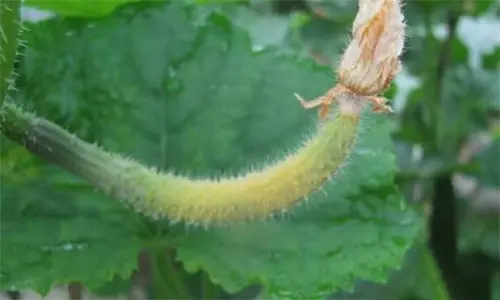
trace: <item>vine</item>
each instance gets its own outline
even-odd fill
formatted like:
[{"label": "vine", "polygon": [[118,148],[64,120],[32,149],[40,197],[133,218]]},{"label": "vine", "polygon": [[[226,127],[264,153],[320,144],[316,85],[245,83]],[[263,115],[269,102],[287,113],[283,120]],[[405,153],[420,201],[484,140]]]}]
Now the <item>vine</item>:
[{"label": "vine", "polygon": [[7,96],[8,90],[13,88],[12,80],[14,63],[17,53],[18,37],[21,30],[20,13],[21,0],[9,0],[0,2],[0,105],[2,104]]}]

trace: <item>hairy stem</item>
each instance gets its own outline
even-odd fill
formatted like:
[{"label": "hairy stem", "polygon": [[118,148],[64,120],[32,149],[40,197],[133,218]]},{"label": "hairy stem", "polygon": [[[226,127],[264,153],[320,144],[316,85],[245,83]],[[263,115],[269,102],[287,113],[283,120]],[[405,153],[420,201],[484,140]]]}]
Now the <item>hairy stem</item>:
[{"label": "hairy stem", "polygon": [[[5,105],[0,112],[0,130],[11,139],[23,145],[31,152],[57,164],[70,171],[84,178],[107,194],[132,205],[136,210],[156,218],[165,217],[173,221],[184,221],[195,224],[224,223],[255,218],[264,218],[276,213],[284,212],[314,191],[320,188],[343,164],[350,151],[356,136],[359,120],[359,111],[353,110],[353,103],[348,103],[348,108],[337,117],[324,122],[316,135],[295,153],[274,164],[256,172],[251,172],[236,178],[191,179],[166,173],[160,173],[137,162],[105,151],[94,145],[84,142],[55,124],[25,112],[12,105]],[[338,101],[349,101],[340,97]]]},{"label": "hairy stem", "polygon": [[17,51],[19,33],[21,28],[20,23],[20,10],[21,0],[2,0],[0,3],[0,105],[4,102],[8,90],[12,85],[12,71]]}]

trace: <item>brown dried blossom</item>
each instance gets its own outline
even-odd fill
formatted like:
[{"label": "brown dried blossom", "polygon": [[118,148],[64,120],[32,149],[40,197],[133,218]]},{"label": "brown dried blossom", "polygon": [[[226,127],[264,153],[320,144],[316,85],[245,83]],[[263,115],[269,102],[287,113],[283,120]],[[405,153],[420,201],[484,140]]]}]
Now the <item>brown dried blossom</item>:
[{"label": "brown dried blossom", "polygon": [[404,17],[402,13],[400,0],[359,0],[359,8],[352,29],[352,39],[344,52],[337,72],[338,84],[324,95],[312,101],[306,101],[296,94],[295,95],[301,102],[304,107],[309,108],[321,106],[320,117],[325,118],[329,106],[339,95],[347,95],[354,99],[372,102],[374,111],[392,111],[390,107],[384,104],[386,99],[376,96],[387,89],[393,79],[401,68],[400,56],[404,47],[405,29]]}]

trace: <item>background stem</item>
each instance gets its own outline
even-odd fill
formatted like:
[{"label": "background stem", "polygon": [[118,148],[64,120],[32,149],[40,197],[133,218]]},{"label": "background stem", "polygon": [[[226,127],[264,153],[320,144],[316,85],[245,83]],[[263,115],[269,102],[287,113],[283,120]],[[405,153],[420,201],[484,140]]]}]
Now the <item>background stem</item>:
[{"label": "background stem", "polygon": [[173,263],[169,254],[165,248],[162,248],[151,251],[150,259],[152,258],[150,266],[151,266],[150,296],[154,299],[191,299],[188,292],[185,287],[180,276]]}]

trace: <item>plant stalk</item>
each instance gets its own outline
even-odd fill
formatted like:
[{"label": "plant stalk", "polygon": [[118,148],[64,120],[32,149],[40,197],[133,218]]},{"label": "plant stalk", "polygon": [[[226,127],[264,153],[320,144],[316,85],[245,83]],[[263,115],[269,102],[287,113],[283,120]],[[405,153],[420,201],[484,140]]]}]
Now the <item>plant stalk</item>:
[{"label": "plant stalk", "polygon": [[20,35],[21,27],[20,12],[21,0],[1,0],[0,3],[0,106],[2,105],[7,96],[8,90],[13,87],[13,68],[17,52],[19,33]]}]

